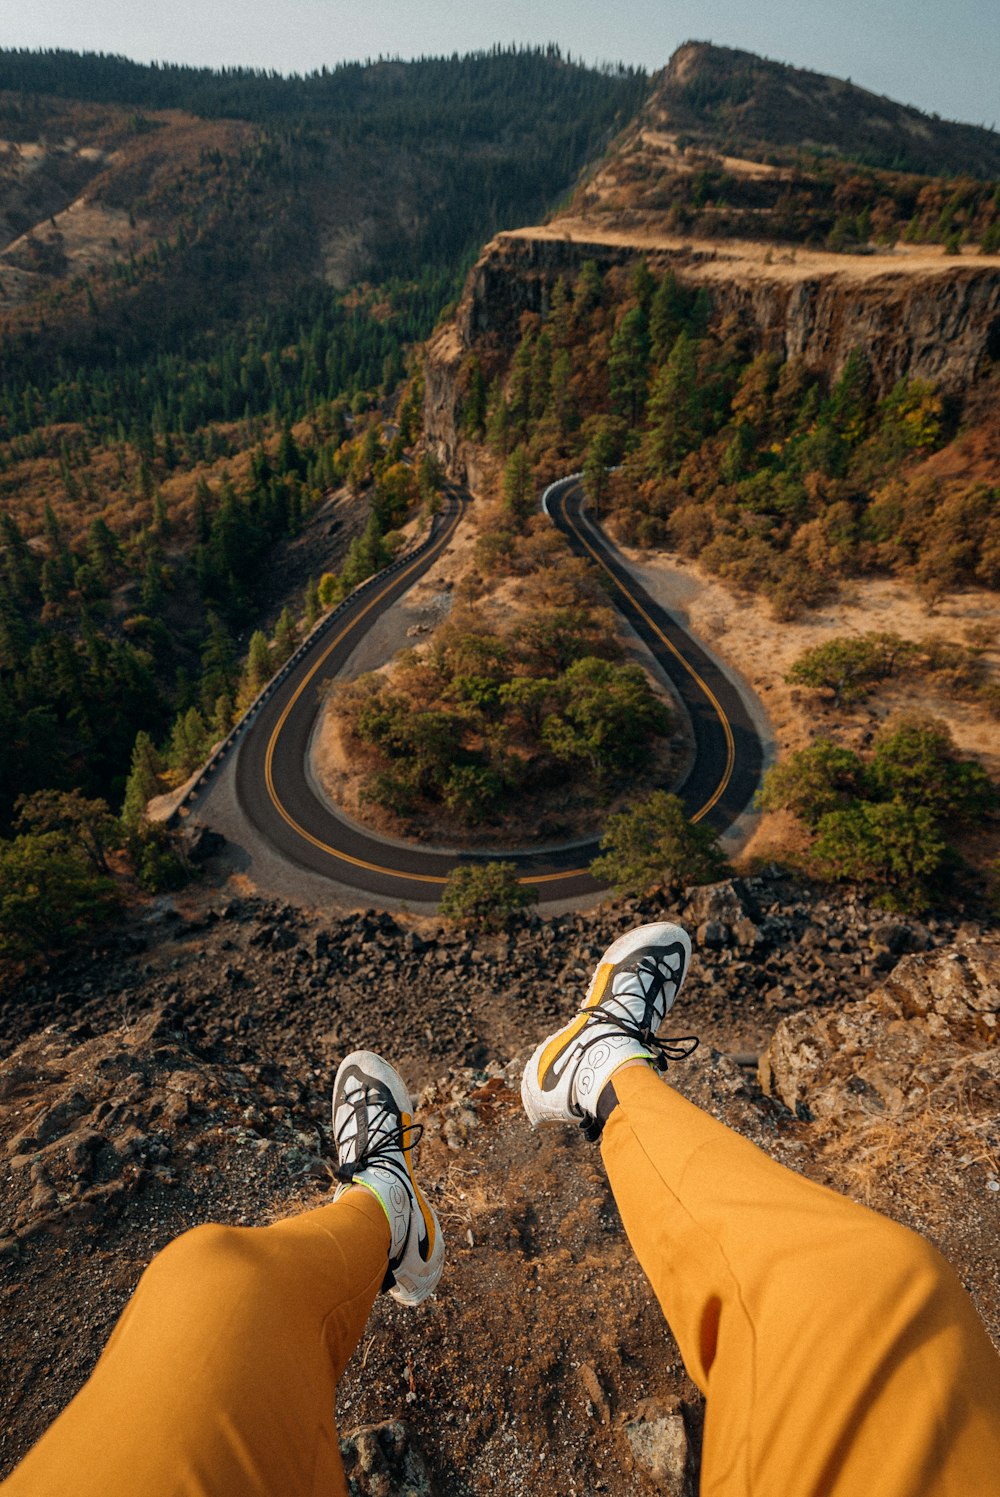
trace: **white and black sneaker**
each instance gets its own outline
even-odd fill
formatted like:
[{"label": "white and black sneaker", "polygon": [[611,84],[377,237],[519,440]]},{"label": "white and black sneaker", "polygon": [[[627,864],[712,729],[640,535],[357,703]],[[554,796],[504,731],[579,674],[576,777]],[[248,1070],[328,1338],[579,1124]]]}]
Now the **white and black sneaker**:
[{"label": "white and black sneaker", "polygon": [[690,963],[691,947],[687,933],[677,925],[662,923],[642,926],[620,937],[607,949],[591,980],[581,1011],[565,1026],[541,1042],[526,1067],[522,1079],[522,1102],[532,1127],[547,1121],[580,1122],[588,1137],[598,1137],[605,1118],[599,1115],[599,1101],[610,1079],[621,1066],[634,1059],[646,1059],[664,1071],[669,1061],[685,1058],[697,1046],[697,1039],[659,1040],[656,1033],[676,999]]},{"label": "white and black sneaker", "polygon": [[443,1268],[444,1248],[438,1217],[415,1183],[411,1154],[422,1130],[413,1120],[411,1099],[401,1077],[391,1065],[373,1052],[359,1051],[349,1054],[338,1068],[333,1091],[333,1131],[337,1157],[338,1196],[352,1184],[364,1186],[376,1196],[388,1219],[391,1235],[386,1290],[401,1303],[415,1306],[435,1290]]}]

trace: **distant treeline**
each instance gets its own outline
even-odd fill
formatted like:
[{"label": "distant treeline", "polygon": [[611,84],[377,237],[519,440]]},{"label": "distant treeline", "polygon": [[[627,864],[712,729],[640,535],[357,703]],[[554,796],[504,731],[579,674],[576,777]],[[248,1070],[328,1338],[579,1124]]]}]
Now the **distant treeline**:
[{"label": "distant treeline", "polygon": [[579,121],[611,101],[629,116],[640,104],[648,78],[643,70],[623,66],[591,68],[564,57],[556,46],[541,48],[499,47],[461,57],[346,62],[303,76],[242,67],[217,70],[167,63],[139,64],[121,56],[60,50],[0,49],[0,90],[151,109],[184,109],[206,118],[234,117],[266,123],[280,118],[321,115],[328,124],[339,118],[358,134],[409,133],[431,119],[435,130],[452,130],[456,140],[495,139],[504,126],[517,126],[520,108],[531,98],[533,116],[540,98],[546,99],[553,116]]}]

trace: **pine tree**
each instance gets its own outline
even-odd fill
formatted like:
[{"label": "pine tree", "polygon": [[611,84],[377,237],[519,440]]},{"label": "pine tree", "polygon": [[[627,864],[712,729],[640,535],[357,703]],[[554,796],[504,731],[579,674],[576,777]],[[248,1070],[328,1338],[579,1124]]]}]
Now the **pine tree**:
[{"label": "pine tree", "polygon": [[251,636],[249,644],[244,678],[250,689],[251,700],[268,681],[273,673],[271,650],[265,634],[260,630],[256,630]]},{"label": "pine tree", "polygon": [[612,339],[608,369],[613,410],[634,427],[639,423],[646,399],[649,341],[647,318],[640,305],[627,311]]},{"label": "pine tree", "polygon": [[523,530],[528,520],[535,511],[536,499],[530,461],[526,447],[517,446],[510,456],[504,469],[503,488],[504,507],[517,528]]},{"label": "pine tree", "polygon": [[287,605],[282,611],[277,622],[272,655],[274,668],[279,669],[290,657],[298,645],[298,628]]},{"label": "pine tree", "polygon": [[649,401],[646,432],[642,444],[642,456],[645,470],[654,476],[664,476],[675,471],[683,456],[695,445],[701,432],[702,418],[701,398],[698,390],[695,346],[685,330],[677,337],[666,364],[661,368],[654,382]]},{"label": "pine tree", "polygon": [[148,733],[140,731],[135,739],[130,771],[126,784],[121,820],[126,829],[134,831],[142,821],[148,802],[163,791],[163,784],[161,779],[162,763]]},{"label": "pine tree", "polygon": [[318,620],[322,609],[316,577],[310,577],[307,581],[304,599],[305,622],[307,630],[311,630]]}]

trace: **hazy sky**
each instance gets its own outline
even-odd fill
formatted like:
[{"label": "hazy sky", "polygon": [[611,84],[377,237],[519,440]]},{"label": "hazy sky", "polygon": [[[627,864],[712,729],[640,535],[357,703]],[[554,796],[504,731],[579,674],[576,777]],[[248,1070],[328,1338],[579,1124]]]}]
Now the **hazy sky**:
[{"label": "hazy sky", "polygon": [[585,62],[620,61],[660,68],[678,44],[692,38],[745,48],[775,59],[852,79],[860,85],[945,117],[992,125],[1000,122],[1000,7],[997,0],[719,0],[630,0],[624,5],[607,0],[483,0],[251,0],[0,0],[0,45],[117,52],[142,61],[157,59],[215,66],[237,64],[304,72],[345,59],[464,52],[500,43],[556,43]]}]

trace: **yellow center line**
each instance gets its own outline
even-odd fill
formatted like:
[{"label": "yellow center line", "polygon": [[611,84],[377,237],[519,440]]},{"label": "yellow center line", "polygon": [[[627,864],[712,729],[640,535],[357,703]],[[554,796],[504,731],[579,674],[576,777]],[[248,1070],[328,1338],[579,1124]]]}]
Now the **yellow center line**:
[{"label": "yellow center line", "polygon": [[[313,835],[296,820],[281,802],[274,784],[273,764],[277,741],[297,701],[333,651],[397,583],[430,558],[422,555],[370,600],[365,607],[336,635],[301,681],[283,711],[269,739],[265,763],[265,779],[270,800],[286,824],[307,842],[334,858],[382,876],[444,886],[448,876],[402,872],[355,856],[333,847]],[[619,580],[575,524],[564,507],[564,516],[581,543],[638,611],[656,635],[690,674],[711,703],[723,727],[727,746],[727,760],[723,776],[713,794],[690,820],[697,823],[716,805],[728,785],[735,762],[735,747],[731,726],[723,709],[708,684],[662,632],[638,601]],[[542,875],[528,875],[518,881],[523,884],[548,884],[590,873],[588,867]],[[447,545],[462,516],[460,507],[453,521],[443,534],[430,556],[435,557]]]},{"label": "yellow center line", "polygon": [[616,587],[633,605],[656,635],[680,663],[707,697],[721,723],[726,741],[727,757],[722,777],[710,798],[690,819],[693,824],[699,821],[717,804],[729,784],[735,764],[735,744],[731,725],[725,712],[714,693],[696,669],[663,633],[647,612],[592,546],[571,517],[564,503],[563,508],[564,518],[581,543],[612,580]]},{"label": "yellow center line", "polygon": [[265,764],[265,779],[270,800],[283,819],[297,834],[321,851],[357,867],[391,877],[443,885],[447,877],[400,872],[356,857],[333,847],[314,836],[297,822],[281,802],[274,784],[273,763],[277,741],[296,703],[334,649],[344,640],[361,620],[403,579],[421,565],[438,554],[448,543],[462,516],[461,506],[452,523],[443,534],[429,558],[426,554],[418,558],[407,568],[395,577],[336,635],[301,681],[279,718],[268,743]]}]

